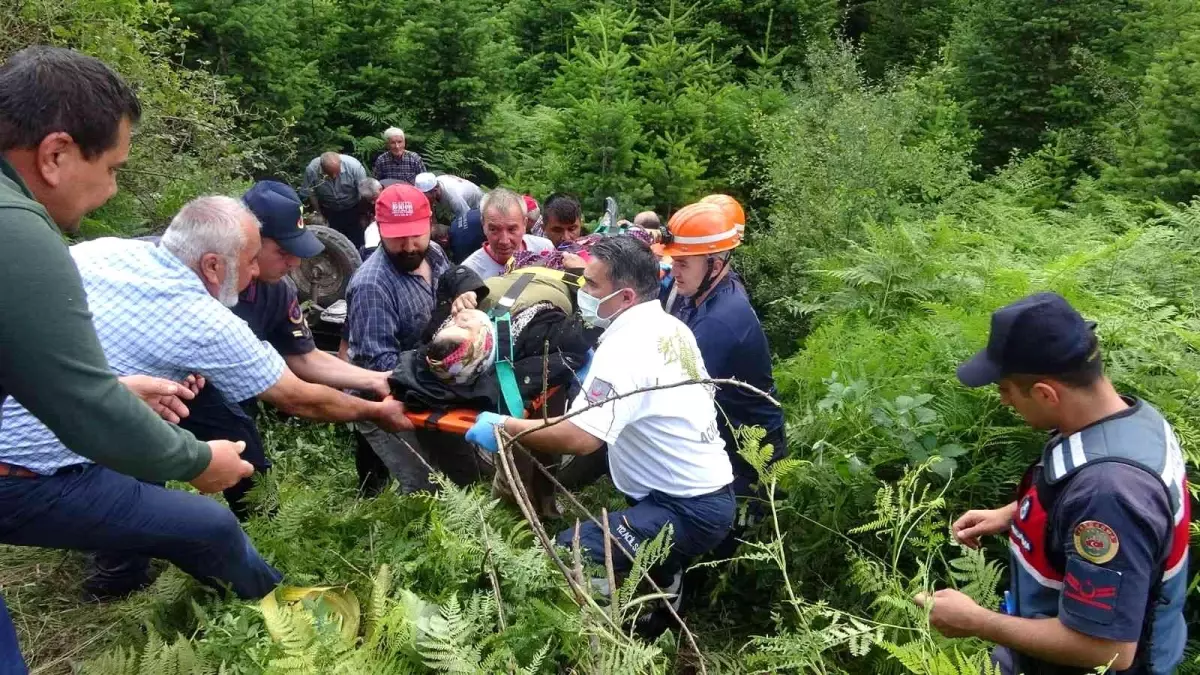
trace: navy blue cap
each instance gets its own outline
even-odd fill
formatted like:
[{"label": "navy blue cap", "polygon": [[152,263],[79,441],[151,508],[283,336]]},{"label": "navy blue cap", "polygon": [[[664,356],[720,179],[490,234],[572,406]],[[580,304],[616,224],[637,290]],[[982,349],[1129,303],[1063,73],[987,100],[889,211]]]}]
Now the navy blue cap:
[{"label": "navy blue cap", "polygon": [[996,383],[1008,375],[1021,374],[1050,376],[1075,370],[1099,356],[1094,330],[1095,324],[1088,322],[1060,295],[1047,292],[1029,296],[992,313],[988,347],[957,368],[957,376],[961,383],[969,387],[977,387]]},{"label": "navy blue cap", "polygon": [[313,233],[306,229],[303,223],[301,210],[302,204],[297,194],[291,187],[276,181],[265,180],[255,183],[243,197],[243,201],[249,210],[254,213],[261,225],[261,235],[275,240],[286,251],[300,258],[310,258],[319,254],[324,250],[324,246]]}]

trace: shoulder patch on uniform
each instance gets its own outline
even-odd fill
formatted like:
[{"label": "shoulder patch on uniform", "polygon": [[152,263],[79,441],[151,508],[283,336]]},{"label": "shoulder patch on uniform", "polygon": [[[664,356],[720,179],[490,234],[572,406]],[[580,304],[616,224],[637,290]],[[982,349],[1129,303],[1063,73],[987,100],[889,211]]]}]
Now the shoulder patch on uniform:
[{"label": "shoulder patch on uniform", "polygon": [[1119,549],[1119,538],[1113,529],[1104,523],[1092,520],[1080,522],[1075,528],[1073,535],[1074,545],[1077,552],[1081,557],[1095,564],[1103,564],[1112,560],[1116,555]]},{"label": "shoulder patch on uniform", "polygon": [[1096,624],[1105,625],[1111,624],[1116,617],[1122,582],[1122,573],[1116,570],[1094,565],[1078,558],[1068,558],[1062,596],[1062,607],[1068,613],[1079,618]]},{"label": "shoulder patch on uniform", "polygon": [[612,394],[613,388],[611,384],[599,378],[593,378],[592,382],[586,392],[586,397],[589,402],[596,403],[605,400]]},{"label": "shoulder patch on uniform", "polygon": [[297,298],[292,298],[288,310],[288,318],[292,323],[299,324],[303,322],[303,314]]}]

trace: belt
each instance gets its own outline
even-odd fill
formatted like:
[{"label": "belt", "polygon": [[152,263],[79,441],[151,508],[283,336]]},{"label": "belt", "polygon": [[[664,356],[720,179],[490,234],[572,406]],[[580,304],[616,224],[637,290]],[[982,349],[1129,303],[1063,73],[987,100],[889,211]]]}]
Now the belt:
[{"label": "belt", "polygon": [[23,467],[0,462],[0,477],[35,478],[40,475]]}]

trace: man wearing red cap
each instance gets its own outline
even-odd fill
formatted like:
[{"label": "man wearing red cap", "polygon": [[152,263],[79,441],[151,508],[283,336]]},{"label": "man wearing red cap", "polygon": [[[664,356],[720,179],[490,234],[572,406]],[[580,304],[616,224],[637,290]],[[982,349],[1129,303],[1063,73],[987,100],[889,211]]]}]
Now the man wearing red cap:
[{"label": "man wearing red cap", "polygon": [[538,203],[533,196],[527,194],[522,196],[526,206],[526,232],[532,234],[534,228],[541,218],[540,208]]},{"label": "man wearing red cap", "polygon": [[[384,189],[376,202],[376,219],[380,235],[380,245],[356,272],[347,289],[346,333],[349,359],[356,365],[374,371],[395,370],[403,352],[415,349],[420,343],[436,304],[439,279],[451,266],[442,248],[430,240],[431,216],[430,202],[419,188],[405,184],[395,184]],[[398,480],[404,493],[433,488],[426,469],[413,454],[414,449],[457,482],[465,484],[479,477],[474,450],[463,440],[442,434],[421,431],[392,434],[369,422],[356,425],[374,451]]]}]

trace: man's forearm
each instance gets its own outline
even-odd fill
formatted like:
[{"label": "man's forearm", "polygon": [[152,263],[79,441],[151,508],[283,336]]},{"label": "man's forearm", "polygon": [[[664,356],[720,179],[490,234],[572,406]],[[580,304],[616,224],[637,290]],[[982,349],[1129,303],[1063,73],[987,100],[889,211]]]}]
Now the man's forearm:
[{"label": "man's forearm", "polygon": [[1122,670],[1130,666],[1136,651],[1136,643],[1121,643],[1092,637],[1071,629],[1061,623],[1058,618],[1027,619],[984,610],[986,614],[975,633],[978,637],[1041,660],[1062,665],[1091,668],[1112,663],[1115,670]]},{"label": "man's forearm", "polygon": [[301,379],[311,383],[321,384],[338,389],[375,390],[376,384],[381,377],[380,373],[355,366],[319,350],[314,350],[306,354],[285,356],[285,360],[293,372]]},{"label": "man's forearm", "polygon": [[[519,442],[532,450],[553,454],[587,455],[593,452],[604,443],[568,421],[557,422],[562,418],[550,418],[544,422],[540,419],[522,419],[509,417],[503,426],[508,434],[515,435],[529,429],[537,429],[522,436]],[[558,421],[552,426],[547,425]]]},{"label": "man's forearm", "polygon": [[264,400],[287,413],[308,419],[327,422],[371,421],[377,416],[380,404],[352,396],[323,385],[307,383],[299,379],[288,369],[287,374],[289,381],[281,390],[278,385],[261,395]]}]

